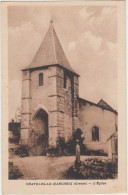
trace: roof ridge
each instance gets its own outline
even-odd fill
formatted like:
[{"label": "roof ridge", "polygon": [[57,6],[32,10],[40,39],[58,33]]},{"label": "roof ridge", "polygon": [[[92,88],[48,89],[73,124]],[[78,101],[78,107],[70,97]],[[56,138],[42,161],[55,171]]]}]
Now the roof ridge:
[{"label": "roof ridge", "polygon": [[57,64],[61,66],[62,68],[66,69],[76,75],[79,76],[72,68],[68,60],[64,50],[59,40],[56,32],[53,25],[52,26],[52,22],[48,30],[41,43],[41,44],[31,62],[30,65],[23,69],[21,70],[26,70],[30,69],[41,68],[48,66],[54,65]]},{"label": "roof ridge", "polygon": [[52,33],[53,45],[53,47],[55,58],[56,63],[58,63],[57,60],[56,52],[55,43],[53,31],[54,29],[52,24],[51,22]]},{"label": "roof ridge", "polygon": [[100,105],[100,102],[102,102],[106,104],[110,109],[115,110],[104,100],[102,99],[96,104]]},{"label": "roof ridge", "polygon": [[37,51],[32,60],[30,64],[31,65],[34,60],[35,59],[38,52],[40,50],[45,39],[50,30],[51,26],[50,26],[43,39],[38,49],[37,50]]},{"label": "roof ridge", "polygon": [[[62,48],[60,49],[63,52],[63,56],[66,60],[67,61],[67,65],[68,67],[65,67],[64,65],[60,64],[61,66],[63,66],[64,68],[69,69],[70,68],[70,71],[71,71],[78,75],[77,73],[73,70],[69,62],[68,58],[67,58],[67,56],[61,43],[60,42],[59,38],[58,38],[57,34],[54,28],[53,28],[53,33],[54,33],[54,40],[57,39],[57,42],[59,45]],[[58,46],[55,44],[55,49]],[[59,63],[59,59],[57,59],[57,61]],[[65,64],[66,65],[66,64]]]},{"label": "roof ridge", "polygon": [[79,97],[78,99],[82,101],[87,102],[96,106],[104,109],[115,113],[118,114],[118,112],[117,111],[113,109],[109,109],[104,107],[103,106],[90,101],[86,99],[82,98]]}]

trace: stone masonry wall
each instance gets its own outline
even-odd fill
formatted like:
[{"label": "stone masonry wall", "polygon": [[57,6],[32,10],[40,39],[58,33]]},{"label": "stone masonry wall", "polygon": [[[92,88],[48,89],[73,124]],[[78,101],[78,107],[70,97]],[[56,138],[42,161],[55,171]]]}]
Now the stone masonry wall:
[{"label": "stone masonry wall", "polygon": [[[64,69],[58,66],[50,66],[46,68],[38,69],[23,71],[22,98],[22,110],[21,129],[22,127],[21,135],[22,139],[27,142],[31,142],[31,133],[34,127],[34,120],[33,122],[34,117],[39,110],[42,109],[48,114],[48,118],[49,146],[56,146],[56,142],[59,137],[65,137],[65,141],[71,138],[73,130],[78,126],[78,110],[79,110],[77,102],[77,98],[79,94],[78,78],[68,73],[66,77],[66,90],[64,87]],[[39,74],[43,72],[43,86],[39,86]]]},{"label": "stone masonry wall", "polygon": [[58,128],[58,137],[64,137],[66,141],[69,138],[72,133],[72,109],[71,92],[71,78],[67,76],[66,81],[67,82],[66,85],[67,86],[65,90],[64,85],[64,71],[61,67],[57,67],[57,106],[58,112],[57,116]]},{"label": "stone masonry wall", "polygon": [[[48,114],[48,126],[49,138],[48,143],[49,141],[49,146],[56,146],[57,134],[57,125],[58,127],[57,120],[57,99],[56,80],[56,67],[54,66],[44,69],[38,70],[32,72],[32,81],[31,86],[32,104],[32,116],[34,116],[35,112],[40,108],[44,109]],[[44,77],[44,82],[43,86],[39,86],[38,81],[38,77],[39,73],[43,73]]]},{"label": "stone masonry wall", "polygon": [[[57,112],[56,114],[57,109],[57,105],[56,86],[56,67],[48,67],[50,68],[43,69],[39,69],[31,71],[23,71],[22,92],[22,106],[21,131],[21,137],[22,141],[26,140],[26,144],[30,143],[31,141],[31,136],[30,138],[31,132],[32,132],[34,127],[34,123],[33,119],[36,113],[41,109],[45,110],[46,111],[48,115],[49,135],[49,145],[55,146],[56,145],[57,133]],[[39,86],[39,73],[43,73],[44,81],[43,86]]]},{"label": "stone masonry wall", "polygon": [[[72,74],[64,70],[60,67],[57,67],[57,101],[58,115],[58,125],[59,123],[58,132],[58,136],[65,137],[65,141],[66,141],[72,137],[73,129],[73,125],[75,125],[79,119],[78,118],[78,109],[76,99],[77,101],[78,93],[79,93],[78,88],[79,88],[77,79],[75,79],[75,82],[72,82],[74,78]],[[66,88],[64,88],[64,75],[66,72]],[[76,115],[74,115],[74,121],[73,119],[73,115],[75,111]],[[75,89],[74,91],[74,87],[75,85]],[[75,100],[74,98],[75,96]]]},{"label": "stone masonry wall", "polygon": [[57,125],[58,123],[57,136],[60,137],[64,137],[66,141],[72,137],[72,134],[74,130],[76,130],[77,127],[79,127],[79,117],[78,119],[79,111],[79,102],[78,104],[79,88],[78,77],[73,76],[72,74],[66,71],[66,88],[64,88],[64,78],[65,70],[60,67],[57,67],[57,80],[56,84],[57,88]]},{"label": "stone masonry wall", "polygon": [[66,89],[63,89],[64,97],[64,124],[65,134],[65,138],[67,141],[70,137],[71,139],[72,133],[72,96],[71,81],[71,77],[67,75],[66,84]]},{"label": "stone masonry wall", "polygon": [[22,74],[22,105],[21,122],[21,136],[22,144],[26,145],[28,143],[29,133],[30,126],[31,116],[31,110],[30,112],[31,103],[30,86],[31,75],[29,71],[23,71]]},{"label": "stone masonry wall", "polygon": [[79,94],[79,80],[77,76],[74,76],[72,84],[72,91],[73,95],[72,93],[73,97],[73,109],[72,113],[73,119],[72,123],[73,129],[73,133],[78,127],[79,129],[79,104],[78,100]]},{"label": "stone masonry wall", "polygon": [[63,77],[63,69],[59,67],[57,67],[57,74],[56,79],[57,95],[57,136],[60,137],[64,137],[64,102],[63,87],[63,82],[64,84]]}]

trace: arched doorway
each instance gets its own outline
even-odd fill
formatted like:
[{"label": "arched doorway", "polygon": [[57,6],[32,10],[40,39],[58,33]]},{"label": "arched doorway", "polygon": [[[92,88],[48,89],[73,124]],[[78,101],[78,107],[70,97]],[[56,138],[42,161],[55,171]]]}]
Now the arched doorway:
[{"label": "arched doorway", "polygon": [[30,154],[34,156],[37,156],[46,155],[46,149],[48,145],[48,114],[42,109],[40,109],[35,115],[33,119],[33,127],[31,133],[31,141]]}]

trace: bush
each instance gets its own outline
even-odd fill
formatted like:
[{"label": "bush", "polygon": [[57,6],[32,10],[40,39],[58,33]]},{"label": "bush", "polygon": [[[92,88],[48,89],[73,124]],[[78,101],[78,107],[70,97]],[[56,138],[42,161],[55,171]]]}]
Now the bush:
[{"label": "bush", "polygon": [[11,143],[18,144],[19,142],[19,138],[17,136],[13,136],[13,138],[9,138],[9,142]]},{"label": "bush", "polygon": [[52,147],[51,147],[47,149],[47,154],[48,152],[49,156],[53,157],[51,156],[55,157],[53,156],[58,156],[58,148]]},{"label": "bush", "polygon": [[81,129],[77,128],[79,129],[76,129],[76,130],[73,134],[72,138],[67,142],[67,147],[70,154],[75,155],[76,153],[76,140],[79,140],[80,150],[82,155],[84,155],[86,150],[86,148],[84,144],[83,143],[84,139],[85,138],[81,137],[82,133]]},{"label": "bush", "polygon": [[29,151],[28,146],[24,145],[20,145],[20,147],[16,152],[16,153],[14,154],[19,155],[22,157],[29,156]]},{"label": "bush", "polygon": [[74,138],[70,138],[72,139],[68,140],[67,144],[66,142],[67,149],[69,154],[74,155],[75,155],[76,151],[75,146],[76,148],[76,140]]},{"label": "bush", "polygon": [[63,152],[66,147],[66,145],[65,138],[61,137],[58,137],[57,142],[57,148],[61,148],[61,149]]},{"label": "bush", "polygon": [[18,167],[14,166],[12,162],[9,162],[9,179],[17,179],[22,177],[24,175],[19,171]]},{"label": "bush", "polygon": [[78,179],[110,179],[114,178],[113,174],[112,173],[112,163],[106,162],[101,161],[103,160],[95,159],[87,159],[83,164],[82,162],[80,166],[73,166],[69,168],[68,173],[67,171],[69,178],[70,176],[70,180],[71,178]]},{"label": "bush", "polygon": [[76,140],[79,140],[80,147],[81,149],[81,154],[85,154],[85,148],[86,150],[84,143],[83,145],[84,138],[81,137],[82,133],[81,129],[78,128],[73,134],[72,138],[71,138],[66,142],[65,143],[65,138],[61,137],[58,137],[57,142],[57,147],[56,149],[59,155],[75,155],[76,153]]}]

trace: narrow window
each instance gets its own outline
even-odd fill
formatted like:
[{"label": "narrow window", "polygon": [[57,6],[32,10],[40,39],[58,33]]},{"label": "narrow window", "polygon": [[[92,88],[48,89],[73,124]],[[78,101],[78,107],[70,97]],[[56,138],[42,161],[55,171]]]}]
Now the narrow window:
[{"label": "narrow window", "polygon": [[39,86],[43,86],[43,73],[40,73],[39,76]]},{"label": "narrow window", "polygon": [[99,128],[96,126],[95,125],[92,129],[92,141],[99,141]]},{"label": "narrow window", "polygon": [[66,81],[67,83],[66,79],[67,80],[65,71],[64,74],[64,87],[66,90]]}]

